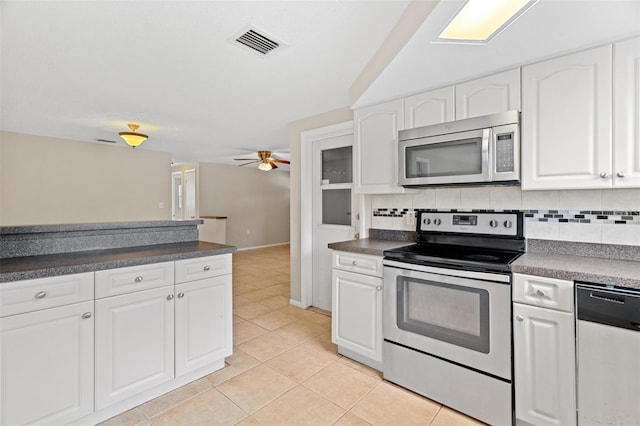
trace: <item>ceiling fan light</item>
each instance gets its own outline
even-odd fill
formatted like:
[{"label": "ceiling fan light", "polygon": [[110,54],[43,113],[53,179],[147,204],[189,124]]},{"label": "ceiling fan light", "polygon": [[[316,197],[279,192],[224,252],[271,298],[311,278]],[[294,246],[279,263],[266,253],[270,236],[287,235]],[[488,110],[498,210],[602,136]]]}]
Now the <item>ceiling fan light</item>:
[{"label": "ceiling fan light", "polygon": [[271,163],[264,161],[266,162],[261,162],[258,167],[259,170],[265,171],[269,171],[273,169],[273,165]]},{"label": "ceiling fan light", "polygon": [[135,132],[140,126],[136,124],[127,124],[131,131],[129,132],[119,132],[119,136],[130,146],[134,148],[142,144],[148,137],[147,135]]}]

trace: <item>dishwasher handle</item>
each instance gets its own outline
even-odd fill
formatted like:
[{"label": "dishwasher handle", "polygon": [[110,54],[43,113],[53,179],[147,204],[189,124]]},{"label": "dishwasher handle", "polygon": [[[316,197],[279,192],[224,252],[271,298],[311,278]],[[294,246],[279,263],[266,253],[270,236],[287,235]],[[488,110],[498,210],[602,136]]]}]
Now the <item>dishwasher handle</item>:
[{"label": "dishwasher handle", "polygon": [[631,330],[640,332],[640,290],[621,290],[588,284],[583,284],[577,283],[576,288],[576,303],[577,319]]}]

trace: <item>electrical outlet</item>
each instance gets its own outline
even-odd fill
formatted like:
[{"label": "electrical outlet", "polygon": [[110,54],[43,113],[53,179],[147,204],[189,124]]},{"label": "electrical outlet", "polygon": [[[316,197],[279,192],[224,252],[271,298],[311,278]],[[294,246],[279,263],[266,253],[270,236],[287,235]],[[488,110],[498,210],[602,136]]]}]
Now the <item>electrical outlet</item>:
[{"label": "electrical outlet", "polygon": [[158,207],[159,209],[163,209],[164,207],[164,202],[159,202]]},{"label": "electrical outlet", "polygon": [[405,224],[408,226],[414,226],[416,225],[416,221],[415,212],[410,211],[405,214]]}]

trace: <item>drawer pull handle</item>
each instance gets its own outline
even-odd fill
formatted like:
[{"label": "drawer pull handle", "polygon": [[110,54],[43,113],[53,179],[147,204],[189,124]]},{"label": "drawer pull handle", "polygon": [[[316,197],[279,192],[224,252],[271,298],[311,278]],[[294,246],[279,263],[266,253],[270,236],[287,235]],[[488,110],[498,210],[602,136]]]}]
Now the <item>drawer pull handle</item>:
[{"label": "drawer pull handle", "polygon": [[47,293],[44,291],[40,291],[42,292],[38,292],[35,296],[36,299],[42,299],[46,297]]},{"label": "drawer pull handle", "polygon": [[520,322],[524,321],[524,317],[520,315],[517,315],[516,318],[517,321]]},{"label": "drawer pull handle", "polygon": [[204,266],[203,270],[205,271],[209,271],[210,270],[210,266],[209,265],[205,265],[207,266]]},{"label": "drawer pull handle", "polygon": [[379,291],[383,290],[382,289],[382,286],[376,286],[376,290]]},{"label": "drawer pull handle", "polygon": [[623,171],[619,171],[618,173],[617,171],[617,177],[620,178],[624,178],[625,176],[625,175]]},{"label": "drawer pull handle", "polygon": [[536,289],[536,294],[541,297],[544,297],[545,296],[545,292],[543,290],[539,289],[537,291]]},{"label": "drawer pull handle", "polygon": [[179,292],[181,293],[178,293],[177,297],[179,298],[183,298],[184,297],[184,293],[183,292]]},{"label": "drawer pull handle", "polygon": [[600,178],[605,179],[609,177],[609,173],[607,172],[602,172],[599,174]]},{"label": "drawer pull handle", "polygon": [[355,261],[352,261],[352,265],[355,266],[357,265],[357,261],[353,260]]},{"label": "drawer pull handle", "polygon": [[84,319],[88,319],[92,317],[92,313],[91,312],[87,312],[82,315],[83,320]]},{"label": "drawer pull handle", "polygon": [[172,300],[174,297],[175,296],[171,294],[169,295],[168,295],[166,299],[168,300]]},{"label": "drawer pull handle", "polygon": [[137,276],[136,278],[135,276],[134,282],[138,283],[143,281],[143,276]]}]

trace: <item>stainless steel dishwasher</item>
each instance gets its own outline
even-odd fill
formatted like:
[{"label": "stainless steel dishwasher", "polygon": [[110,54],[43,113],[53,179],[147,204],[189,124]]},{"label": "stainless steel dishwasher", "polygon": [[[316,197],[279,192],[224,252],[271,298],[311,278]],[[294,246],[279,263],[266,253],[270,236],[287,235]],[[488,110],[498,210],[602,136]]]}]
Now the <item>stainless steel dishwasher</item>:
[{"label": "stainless steel dishwasher", "polygon": [[577,332],[577,359],[578,425],[640,425],[640,290],[624,289],[585,283],[576,283]]}]

